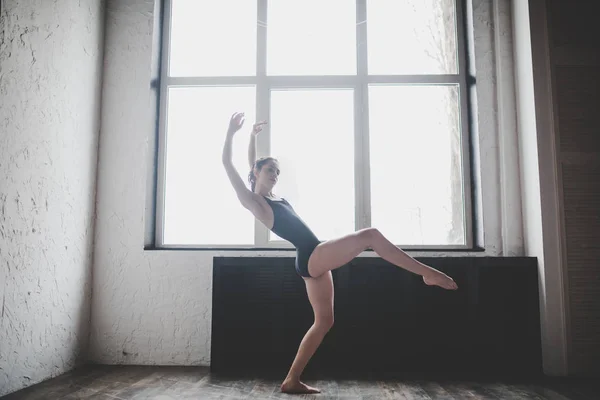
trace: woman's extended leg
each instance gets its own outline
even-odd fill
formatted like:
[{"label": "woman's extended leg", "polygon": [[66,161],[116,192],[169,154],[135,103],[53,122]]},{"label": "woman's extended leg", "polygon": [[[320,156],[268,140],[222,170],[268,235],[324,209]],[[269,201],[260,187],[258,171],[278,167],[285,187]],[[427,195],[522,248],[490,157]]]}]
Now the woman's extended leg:
[{"label": "woman's extended leg", "polygon": [[282,391],[288,393],[317,393],[321,391],[306,385],[299,380],[302,372],[321,343],[326,334],[332,326],[334,321],[333,307],[334,305],[334,292],[332,275],[329,271],[316,278],[305,279],[308,297],[313,309],[315,321],[304,337],[300,345],[296,356],[292,364],[287,376],[281,386]]},{"label": "woman's extended leg", "polygon": [[375,228],[367,228],[345,236],[321,243],[314,251],[309,260],[308,270],[311,276],[318,277],[327,272],[346,264],[367,248],[371,248],[380,256],[387,261],[397,266],[419,275],[423,276],[424,282],[429,285],[434,285],[453,290],[457,289],[456,283],[448,276],[437,270],[419,262],[397,247]]}]

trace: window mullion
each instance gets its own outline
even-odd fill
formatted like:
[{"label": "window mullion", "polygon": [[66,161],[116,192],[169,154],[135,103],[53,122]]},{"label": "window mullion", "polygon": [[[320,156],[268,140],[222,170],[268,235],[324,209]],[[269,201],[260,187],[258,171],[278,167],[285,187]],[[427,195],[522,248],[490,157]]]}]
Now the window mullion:
[{"label": "window mullion", "polygon": [[359,110],[359,124],[358,128],[359,132],[358,143],[360,153],[359,164],[359,172],[361,181],[360,190],[360,196],[362,217],[360,223],[359,229],[366,228],[371,226],[371,196],[370,173],[370,158],[369,135],[369,112],[368,89],[368,85],[365,80],[360,80],[358,90],[360,97],[360,102],[358,106]]},{"label": "window mullion", "polygon": [[[266,52],[267,46],[267,0],[257,0],[257,54],[256,105],[256,117],[257,121],[263,120],[270,121],[270,88],[266,76],[266,68],[267,56]],[[264,128],[260,135],[257,136],[257,157],[259,158],[270,154],[270,129],[268,123]],[[255,218],[255,245],[261,247],[267,246],[269,234],[268,229]]]},{"label": "window mullion", "polygon": [[267,6],[268,0],[258,0],[257,4],[257,68],[256,73],[258,77],[262,77],[266,76],[266,67],[267,57],[266,53],[267,49]]},{"label": "window mullion", "polygon": [[357,0],[356,5],[356,25],[357,67],[357,84],[355,88],[355,166],[356,220],[355,225],[357,230],[371,226],[370,197],[369,148],[368,131],[369,133],[368,83],[368,61],[367,38],[367,11],[366,0]]},{"label": "window mullion", "polygon": [[163,20],[161,60],[159,103],[159,130],[157,148],[158,153],[156,179],[157,188],[155,202],[156,200],[155,230],[154,234],[155,246],[162,246],[164,242],[165,212],[166,178],[166,157],[167,153],[166,144],[166,123],[168,95],[169,59],[170,44],[171,24],[171,1],[166,1],[163,7],[164,16]]},{"label": "window mullion", "polygon": [[468,73],[465,25],[465,2],[462,0],[456,0],[455,7],[456,19],[457,49],[458,53],[459,97],[460,121],[461,133],[461,160],[463,184],[463,199],[464,221],[465,243],[469,248],[473,247],[474,243],[473,233],[474,227],[471,196],[472,192],[471,177],[471,166],[469,124],[469,106],[467,78]]},{"label": "window mullion", "polygon": [[[256,115],[257,120],[263,120],[270,121],[270,93],[271,89],[267,81],[264,77],[260,77],[257,82],[257,106]],[[263,130],[257,137],[257,158],[270,155],[270,124],[267,124],[263,129]],[[268,243],[269,233],[266,227],[256,219],[255,222],[255,244],[258,246],[266,246]]]}]

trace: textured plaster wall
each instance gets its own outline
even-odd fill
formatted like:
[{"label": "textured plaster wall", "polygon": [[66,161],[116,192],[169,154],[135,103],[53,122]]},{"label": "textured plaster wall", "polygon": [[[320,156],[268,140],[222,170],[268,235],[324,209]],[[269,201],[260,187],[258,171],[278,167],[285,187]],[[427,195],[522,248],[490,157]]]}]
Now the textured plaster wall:
[{"label": "textured plaster wall", "polygon": [[0,396],[61,374],[71,369],[86,357],[89,335],[98,135],[99,131],[100,87],[104,13],[101,0],[80,0],[30,1],[2,0],[0,20]]},{"label": "textured plaster wall", "polygon": [[[154,0],[132,0],[127,3],[109,0],[107,4],[107,28],[103,88],[102,133],[100,141],[97,214],[92,313],[91,358],[102,363],[208,365],[210,361],[210,336],[212,300],[212,259],[215,255],[292,256],[292,252],[163,251],[144,251],[146,212],[147,179],[155,131],[156,107],[151,83],[156,69],[151,62],[157,58],[157,50],[153,45],[160,33],[155,30],[157,5]],[[497,115],[495,111],[497,91],[494,63],[494,12],[491,0],[474,0],[472,5],[475,33],[475,65],[477,69],[477,92],[479,105],[476,116],[476,123],[479,131],[483,202],[484,226],[486,251],[476,255],[502,255],[502,231],[500,223],[500,198]],[[465,253],[452,253],[457,257]]]}]

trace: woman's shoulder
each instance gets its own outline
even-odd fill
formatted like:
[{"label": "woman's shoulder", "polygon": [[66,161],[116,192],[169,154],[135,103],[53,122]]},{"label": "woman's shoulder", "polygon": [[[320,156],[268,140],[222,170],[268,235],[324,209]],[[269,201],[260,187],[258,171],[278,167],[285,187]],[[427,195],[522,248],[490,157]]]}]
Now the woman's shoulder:
[{"label": "woman's shoulder", "polygon": [[293,208],[291,204],[290,204],[288,200],[282,197],[281,200],[281,202],[287,205],[292,208]]},{"label": "woman's shoulder", "polygon": [[267,200],[277,202],[286,202],[287,204],[287,200],[285,198],[277,196],[270,197],[266,196],[261,196],[263,197]]}]

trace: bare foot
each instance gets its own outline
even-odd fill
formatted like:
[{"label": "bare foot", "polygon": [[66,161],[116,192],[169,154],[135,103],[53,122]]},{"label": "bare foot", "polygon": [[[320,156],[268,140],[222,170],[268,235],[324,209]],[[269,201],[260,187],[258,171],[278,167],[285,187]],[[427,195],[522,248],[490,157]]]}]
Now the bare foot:
[{"label": "bare foot", "polygon": [[458,287],[454,280],[445,274],[439,271],[432,271],[431,275],[423,276],[423,280],[425,284],[430,285],[434,285],[450,290],[454,290],[458,289]]},{"label": "bare foot", "polygon": [[295,381],[286,379],[281,386],[281,392],[291,394],[312,394],[319,393],[322,392],[318,389],[307,385],[298,380]]}]

